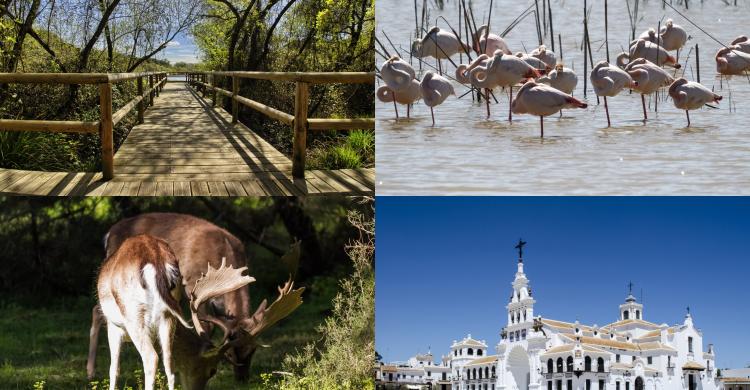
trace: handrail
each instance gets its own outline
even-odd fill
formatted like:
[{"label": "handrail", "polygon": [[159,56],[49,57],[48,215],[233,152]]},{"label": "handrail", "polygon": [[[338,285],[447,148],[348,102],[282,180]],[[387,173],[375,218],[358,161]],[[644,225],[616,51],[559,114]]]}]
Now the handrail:
[{"label": "handrail", "polygon": [[[102,176],[105,181],[114,177],[113,140],[113,128],[118,123],[131,111],[137,106],[138,110],[138,123],[143,123],[143,114],[146,108],[146,100],[149,105],[153,105],[153,101],[163,87],[167,80],[166,72],[140,72],[138,73],[0,73],[0,83],[49,84],[95,84],[99,85],[100,109],[100,120],[95,122],[73,121],[0,119],[0,131],[32,131],[55,132],[92,133],[99,132],[101,141],[102,161]],[[132,80],[137,80],[138,95],[113,114],[112,109],[112,84],[123,82]],[[148,88],[144,93],[143,82],[147,77],[149,84]]]},{"label": "handrail", "polygon": [[[375,118],[338,119],[334,118],[308,118],[309,90],[309,84],[374,84],[375,72],[270,72],[248,71],[198,71],[187,73],[188,84],[203,88],[203,95],[208,90],[213,91],[212,100],[215,107],[218,94],[229,97],[232,101],[232,124],[236,123],[240,104],[255,110],[291,126],[294,134],[293,138],[292,159],[292,174],[294,178],[304,178],[307,130],[334,130],[375,129]],[[239,79],[250,79],[291,82],[295,82],[295,107],[293,115],[239,95]],[[227,77],[231,78],[232,92],[218,87],[216,81],[216,76]]]}]

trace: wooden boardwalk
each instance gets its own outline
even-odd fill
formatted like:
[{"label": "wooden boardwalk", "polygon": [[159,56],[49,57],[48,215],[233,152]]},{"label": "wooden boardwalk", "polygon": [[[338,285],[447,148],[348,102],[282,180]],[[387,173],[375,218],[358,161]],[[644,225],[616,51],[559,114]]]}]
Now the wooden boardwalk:
[{"label": "wooden boardwalk", "polygon": [[183,83],[167,83],[152,107],[145,111],[143,124],[134,127],[114,156],[114,179],[102,182],[102,173],[44,172],[0,169],[0,192],[12,194],[65,196],[90,195],[113,196],[270,196],[291,196],[338,193],[345,194],[374,194],[375,169],[337,170],[307,170],[304,179],[293,179],[291,173],[292,164],[289,158],[242,124],[231,125],[231,114],[201,98]]}]

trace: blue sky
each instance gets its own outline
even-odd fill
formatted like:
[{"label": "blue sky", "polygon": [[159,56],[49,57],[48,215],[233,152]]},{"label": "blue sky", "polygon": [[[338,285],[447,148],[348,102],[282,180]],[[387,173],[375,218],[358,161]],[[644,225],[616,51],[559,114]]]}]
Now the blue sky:
[{"label": "blue sky", "polygon": [[192,36],[188,34],[180,34],[172,41],[171,41],[166,49],[157,55],[158,58],[168,60],[173,64],[177,62],[195,63],[199,63],[199,51],[193,40]]},{"label": "blue sky", "polygon": [[657,323],[682,324],[688,304],[696,326],[703,331],[704,343],[715,344],[718,367],[743,367],[750,364],[750,247],[750,198],[593,198],[377,197],[376,301],[376,348],[386,361],[404,360],[431,347],[433,355],[448,354],[451,341],[471,333],[474,338],[487,340],[493,354],[500,330],[506,323],[505,305],[510,294],[518,256],[514,247],[520,236],[528,243],[524,249],[525,269],[536,300],[535,315],[567,321],[602,325],[618,320],[618,305],[625,300],[629,280],[634,283],[634,293],[640,302],[643,291],[644,319]]}]

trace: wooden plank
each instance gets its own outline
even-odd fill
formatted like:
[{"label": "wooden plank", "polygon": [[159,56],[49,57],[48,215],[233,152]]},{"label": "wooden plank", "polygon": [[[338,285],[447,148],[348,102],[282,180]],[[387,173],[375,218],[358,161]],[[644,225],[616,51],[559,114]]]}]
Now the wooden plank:
[{"label": "wooden plank", "polygon": [[346,119],[337,119],[329,118],[325,119],[311,118],[308,121],[308,130],[342,130],[365,129],[375,129],[375,118]]},{"label": "wooden plank", "polygon": [[342,170],[334,170],[328,172],[328,175],[338,180],[341,184],[345,186],[354,192],[370,192],[372,191],[367,185],[363,184],[351,177],[342,172]]},{"label": "wooden plank", "polygon": [[188,182],[181,181],[179,182],[174,182],[174,195],[177,196],[190,196],[192,195],[191,190],[190,183]]},{"label": "wooden plank", "polygon": [[99,129],[99,122],[95,121],[62,121],[40,120],[20,120],[0,119],[0,131],[26,131],[49,132],[85,133],[96,133]]},{"label": "wooden plank", "polygon": [[171,182],[158,182],[157,185],[156,195],[159,196],[173,196],[174,192],[174,189],[173,182],[169,181]]},{"label": "wooden plank", "polygon": [[363,171],[352,169],[343,169],[339,171],[345,174],[363,184],[367,186],[370,190],[374,190],[374,177],[370,176]]},{"label": "wooden plank", "polygon": [[266,193],[258,182],[258,180],[246,180],[240,182],[248,195],[249,196],[265,196],[269,194]]},{"label": "wooden plank", "polygon": [[191,188],[193,196],[207,196],[211,195],[207,182],[191,182]]},{"label": "wooden plank", "polygon": [[45,196],[53,196],[57,195],[53,190],[60,185],[63,181],[69,174],[64,172],[52,172],[49,179],[41,186],[37,190],[37,194]]},{"label": "wooden plank", "polygon": [[341,183],[334,177],[328,175],[327,172],[319,170],[306,171],[308,175],[311,175],[324,182],[335,190],[332,192],[347,193],[351,190]]},{"label": "wooden plank", "polygon": [[139,190],[138,196],[156,196],[157,184],[155,181],[143,181],[145,182],[141,182]]},{"label": "wooden plank", "polygon": [[135,181],[131,182],[125,182],[120,195],[123,196],[137,196],[139,191],[141,182]]},{"label": "wooden plank", "polygon": [[210,181],[208,182],[207,182],[211,196],[228,196],[228,193],[224,182]]},{"label": "wooden plank", "polygon": [[122,182],[116,182],[108,181],[104,187],[101,191],[101,196],[118,196],[122,195],[123,189],[126,183]]},{"label": "wooden plank", "polygon": [[230,196],[247,196],[247,194],[243,187],[241,183],[236,181],[228,181],[223,183],[225,184],[229,197]]},{"label": "wooden plank", "polygon": [[297,82],[295,90],[295,105],[293,129],[292,162],[293,162],[292,173],[293,177],[298,178],[304,178],[306,151],[307,129],[308,101],[309,91],[308,84],[304,82]]}]

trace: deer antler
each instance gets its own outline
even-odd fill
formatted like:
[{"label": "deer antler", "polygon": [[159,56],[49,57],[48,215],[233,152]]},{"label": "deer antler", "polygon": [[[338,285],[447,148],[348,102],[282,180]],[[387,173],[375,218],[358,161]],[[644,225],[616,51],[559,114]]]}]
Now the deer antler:
[{"label": "deer antler", "polygon": [[[199,334],[203,335],[205,332],[197,318],[198,308],[204,303],[212,298],[219,296],[238,289],[246,285],[255,281],[255,278],[242,274],[248,267],[234,268],[226,265],[226,258],[222,257],[222,262],[219,268],[214,268],[209,264],[207,272],[198,279],[194,285],[190,293],[190,304],[194,325]],[[227,338],[227,326],[221,326],[225,333],[225,339]],[[211,319],[206,320],[213,322]]]},{"label": "deer antler", "polygon": [[271,305],[267,307],[267,300],[264,300],[253,315],[247,319],[243,319],[240,323],[241,328],[251,336],[254,337],[270,327],[280,320],[286,317],[298,307],[302,304],[301,294],[303,293],[304,287],[293,290],[293,282],[290,278],[284,285],[279,287],[279,296]]}]

